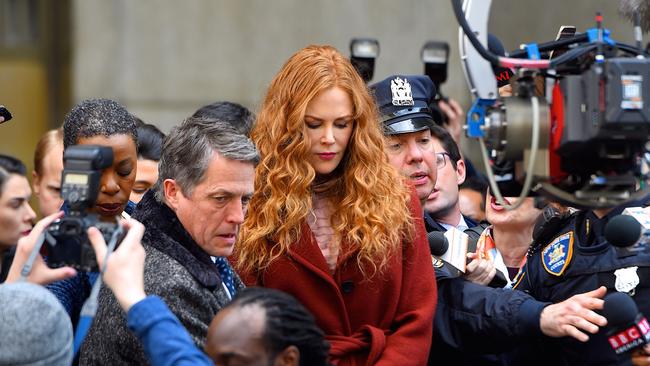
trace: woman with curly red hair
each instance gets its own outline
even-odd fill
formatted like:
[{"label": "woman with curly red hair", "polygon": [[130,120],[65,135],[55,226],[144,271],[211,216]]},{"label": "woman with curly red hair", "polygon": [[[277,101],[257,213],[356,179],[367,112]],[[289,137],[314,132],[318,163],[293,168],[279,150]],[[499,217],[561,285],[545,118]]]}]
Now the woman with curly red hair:
[{"label": "woman with curly red hair", "polygon": [[408,187],[387,159],[375,104],[363,81],[346,58],[331,46],[310,46],[293,55],[271,83],[252,133],[261,156],[255,179],[256,191],[249,204],[247,218],[242,228],[236,254],[240,271],[249,284],[279,289],[296,297],[313,313],[331,345],[331,361],[338,365],[425,365],[431,340],[433,315],[436,303],[435,281],[422,220],[421,208],[413,189]]}]

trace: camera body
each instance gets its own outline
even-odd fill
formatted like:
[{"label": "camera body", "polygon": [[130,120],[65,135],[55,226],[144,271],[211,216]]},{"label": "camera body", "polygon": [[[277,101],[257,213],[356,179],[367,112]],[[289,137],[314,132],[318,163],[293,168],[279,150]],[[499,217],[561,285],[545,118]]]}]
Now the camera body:
[{"label": "camera body", "polygon": [[50,267],[55,268],[65,266],[70,266],[78,270],[88,272],[99,270],[94,252],[87,235],[88,228],[93,226],[98,228],[103,235],[107,243],[120,228],[117,219],[112,222],[101,221],[98,215],[87,211],[94,206],[99,192],[102,170],[112,165],[113,159],[113,153],[110,147],[91,145],[75,145],[67,148],[64,153],[64,168],[62,174],[61,195],[68,209],[66,216],[54,222],[48,227],[48,231],[56,241],[51,242],[46,241],[48,256],[47,262]]},{"label": "camera body", "polygon": [[580,75],[565,75],[558,84],[562,100],[564,119],[562,135],[558,135],[559,143],[555,150],[561,158],[561,170],[569,174],[587,176],[599,170],[621,174],[634,169],[636,158],[646,151],[645,145],[650,137],[650,90],[642,84],[650,79],[650,60],[629,58],[608,58],[600,64],[595,64]]}]

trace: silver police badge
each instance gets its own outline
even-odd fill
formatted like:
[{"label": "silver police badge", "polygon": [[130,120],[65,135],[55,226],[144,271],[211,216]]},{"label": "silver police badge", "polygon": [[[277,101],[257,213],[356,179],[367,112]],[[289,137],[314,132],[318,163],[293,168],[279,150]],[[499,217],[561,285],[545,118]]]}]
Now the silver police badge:
[{"label": "silver police badge", "polygon": [[615,283],[615,288],[618,292],[622,292],[627,293],[633,296],[636,287],[640,281],[637,271],[638,267],[634,266],[632,267],[622,268],[615,271],[614,274],[616,276]]},{"label": "silver police badge", "polygon": [[412,95],[411,87],[407,79],[402,79],[397,77],[391,81],[392,104],[395,106],[414,106],[414,101]]}]

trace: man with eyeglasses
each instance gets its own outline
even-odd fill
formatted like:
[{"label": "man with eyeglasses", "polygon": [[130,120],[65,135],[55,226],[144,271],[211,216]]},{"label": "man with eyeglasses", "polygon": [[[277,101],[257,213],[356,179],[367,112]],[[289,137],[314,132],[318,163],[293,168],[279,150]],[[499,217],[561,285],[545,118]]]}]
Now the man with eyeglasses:
[{"label": "man with eyeglasses", "polygon": [[[535,342],[542,336],[558,337],[571,336],[584,341],[587,332],[596,333],[605,320],[591,310],[598,307],[602,308],[603,289],[575,296],[557,304],[538,302],[524,292],[500,288],[492,288],[468,281],[465,277],[459,277],[450,273],[445,266],[439,267],[434,266],[438,291],[438,304],[434,321],[434,338],[429,357],[429,365],[438,364],[440,360],[454,360],[454,365],[501,365],[500,353],[509,351],[528,342]],[[410,76],[395,75],[370,86],[380,110],[381,120],[387,140],[386,152],[391,164],[411,181],[423,203],[434,192],[434,201],[439,200],[435,193],[443,191],[442,186],[456,186],[454,202],[454,190],[444,189],[453,202],[452,209],[457,206],[458,186],[464,179],[464,163],[460,157],[457,146],[445,144],[447,132],[435,124],[428,106],[435,100],[435,87],[429,77],[420,75]],[[441,221],[458,227],[462,217],[458,208],[457,221]]]},{"label": "man with eyeglasses", "polygon": [[431,129],[432,141],[437,156],[440,161],[438,165],[438,177],[434,189],[426,199],[424,204],[425,216],[425,224],[428,232],[435,231],[446,231],[453,227],[459,230],[463,231],[478,225],[475,221],[461,214],[459,202],[459,187],[466,179],[466,168],[465,163],[461,156],[458,146],[448,132],[443,128],[436,125]]}]

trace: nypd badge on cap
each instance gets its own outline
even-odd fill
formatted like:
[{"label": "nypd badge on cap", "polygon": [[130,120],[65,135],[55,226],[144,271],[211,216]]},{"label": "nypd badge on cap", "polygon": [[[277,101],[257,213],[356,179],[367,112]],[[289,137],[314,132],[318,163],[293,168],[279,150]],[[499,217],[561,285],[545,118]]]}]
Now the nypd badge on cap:
[{"label": "nypd badge on cap", "polygon": [[435,102],[436,89],[430,78],[424,75],[414,75],[410,76],[394,75],[370,86],[380,111],[381,117],[386,135],[392,135],[422,131],[431,128],[435,123],[432,116],[430,105]]},{"label": "nypd badge on cap", "polygon": [[402,79],[399,77],[395,77],[395,78],[391,80],[392,105],[397,106],[414,106],[414,101],[412,95],[411,87],[407,79]]}]

